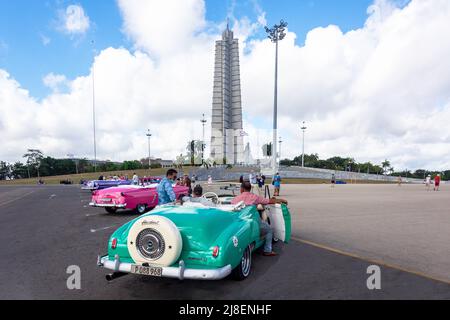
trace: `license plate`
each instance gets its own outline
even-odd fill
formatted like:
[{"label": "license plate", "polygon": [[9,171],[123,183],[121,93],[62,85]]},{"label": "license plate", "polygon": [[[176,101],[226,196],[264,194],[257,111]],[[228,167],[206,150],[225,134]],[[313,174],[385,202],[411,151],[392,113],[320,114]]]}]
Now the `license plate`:
[{"label": "license plate", "polygon": [[101,199],[101,202],[110,202],[113,200],[109,198],[110,199]]},{"label": "license plate", "polygon": [[162,277],[162,273],[163,269],[159,267],[148,267],[136,265],[132,265],[131,268],[131,273],[141,275],[151,276],[158,277]]}]

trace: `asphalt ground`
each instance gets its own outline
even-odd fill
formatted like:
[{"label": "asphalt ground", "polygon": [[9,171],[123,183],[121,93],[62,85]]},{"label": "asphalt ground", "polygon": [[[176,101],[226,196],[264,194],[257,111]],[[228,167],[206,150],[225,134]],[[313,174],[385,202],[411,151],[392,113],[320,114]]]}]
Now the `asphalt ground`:
[{"label": "asphalt ground", "polygon": [[[89,207],[90,194],[74,186],[16,186],[0,188],[0,299],[219,299],[275,299],[450,299],[450,284],[445,281],[445,274],[437,272],[443,281],[436,280],[418,270],[414,261],[406,265],[413,272],[405,272],[402,267],[389,267],[390,260],[377,261],[381,269],[381,290],[368,290],[366,283],[368,277],[367,268],[374,264],[369,258],[383,258],[383,252],[391,253],[392,248],[404,242],[391,238],[383,250],[378,246],[370,245],[366,229],[346,235],[339,233],[347,230],[335,219],[320,215],[320,219],[313,217],[329,205],[326,186],[318,186],[308,190],[284,189],[285,195],[290,199],[294,239],[289,245],[277,244],[274,249],[281,254],[274,258],[268,258],[256,253],[253,258],[253,269],[250,278],[242,282],[237,282],[231,279],[209,282],[155,278],[129,275],[107,284],[105,277],[107,271],[96,266],[97,255],[105,253],[108,238],[115,228],[137,216],[132,212],[124,212],[111,215],[99,209]],[[81,268],[81,290],[69,290],[66,285],[68,277],[67,268],[73,264]],[[345,201],[346,206],[332,205],[334,214],[346,215],[349,201],[345,195],[338,196],[340,191],[333,190],[336,202]],[[437,264],[436,271],[445,268],[439,264],[449,262],[445,256],[439,260],[427,261],[429,265]],[[371,221],[374,231],[384,235],[384,231],[375,229],[384,226]],[[357,223],[350,224],[351,218],[341,222],[353,230]],[[309,211],[315,200],[316,206],[325,205],[322,209]],[[430,247],[416,246],[417,252],[428,251]],[[381,214],[380,220],[387,219]]]}]

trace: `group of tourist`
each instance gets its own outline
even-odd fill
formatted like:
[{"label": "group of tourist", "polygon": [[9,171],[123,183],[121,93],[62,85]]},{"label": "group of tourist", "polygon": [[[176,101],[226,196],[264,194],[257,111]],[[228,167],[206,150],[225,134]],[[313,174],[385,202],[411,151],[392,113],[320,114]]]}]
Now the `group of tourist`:
[{"label": "group of tourist", "polygon": [[[263,189],[266,185],[266,176],[261,174],[257,174],[252,170],[250,174],[248,175],[248,179],[245,178],[242,174],[240,178],[240,183],[249,182],[252,187],[251,191],[257,190],[259,195],[261,195],[263,191],[262,192]],[[279,173],[277,173],[273,176],[272,180],[272,184],[274,187],[274,196],[280,196],[281,182],[282,181],[281,177]]]},{"label": "group of tourist", "polygon": [[[199,185],[195,186],[191,193],[192,180],[186,175],[181,178],[178,178],[178,173],[174,168],[167,171],[166,176],[160,183],[157,189],[159,200],[159,205],[174,203],[178,200],[174,191],[173,186],[175,183],[190,187],[189,196],[183,197],[182,202],[189,202],[200,203],[206,206],[215,206],[210,200],[203,197],[203,188]],[[241,194],[232,200],[233,205],[243,203],[248,206],[257,206],[259,212],[264,212],[264,208],[261,206],[282,203],[287,204],[286,200],[274,198],[275,196],[269,199],[257,195],[252,192],[252,182],[258,181],[258,180],[255,174],[255,181],[252,176],[249,176],[249,181],[242,179],[241,188]],[[273,230],[265,219],[261,215],[260,228],[265,238],[264,252],[263,255],[271,257],[277,255],[272,249]],[[274,186],[277,185],[278,189],[277,195],[279,195],[279,190],[281,182],[281,177],[277,173],[273,180]],[[259,176],[259,181],[263,180],[265,184],[265,176]]]},{"label": "group of tourist", "polygon": [[101,181],[117,181],[121,180],[123,181],[128,180],[128,176],[126,175],[119,174],[119,175],[110,176],[106,177],[102,175],[99,176],[98,180]]},{"label": "group of tourist", "polygon": [[441,175],[439,174],[438,173],[432,182],[431,177],[431,175],[428,175],[425,180],[425,183],[428,191],[430,191],[431,187],[431,184],[434,184],[434,186],[433,190],[435,191],[439,191],[441,180]]}]

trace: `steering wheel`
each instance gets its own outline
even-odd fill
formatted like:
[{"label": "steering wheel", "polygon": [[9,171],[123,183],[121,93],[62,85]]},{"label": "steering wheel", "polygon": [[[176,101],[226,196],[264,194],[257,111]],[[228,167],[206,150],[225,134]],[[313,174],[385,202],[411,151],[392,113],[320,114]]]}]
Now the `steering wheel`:
[{"label": "steering wheel", "polygon": [[206,199],[213,198],[212,201],[214,204],[218,204],[219,202],[219,197],[216,193],[212,192],[208,192],[206,193],[201,197]]}]

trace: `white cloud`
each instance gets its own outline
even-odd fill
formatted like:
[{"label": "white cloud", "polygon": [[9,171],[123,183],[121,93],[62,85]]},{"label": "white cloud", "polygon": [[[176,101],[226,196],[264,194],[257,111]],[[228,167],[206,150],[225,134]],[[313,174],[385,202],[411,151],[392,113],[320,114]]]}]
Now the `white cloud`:
[{"label": "white cloud", "polygon": [[50,88],[53,92],[57,92],[61,91],[62,87],[67,86],[68,82],[67,78],[63,75],[53,74],[55,73],[50,73],[44,77],[43,80],[44,85]]},{"label": "white cloud", "polygon": [[[414,0],[402,9],[386,0],[378,0],[369,10],[370,16],[362,28],[345,33],[335,26],[326,26],[309,31],[304,46],[295,45],[296,35],[290,31],[280,45],[279,105],[280,134],[283,138],[283,157],[293,157],[301,153],[300,122],[307,120],[306,151],[325,157],[338,155],[355,157],[359,161],[381,161],[388,157],[396,169],[413,168],[450,168],[450,134],[447,128],[450,121],[450,39],[447,32],[450,28],[450,2],[446,0]],[[150,128],[154,134],[152,141],[152,154],[171,159],[185,150],[186,140],[201,137],[201,113],[210,114],[212,95],[214,40],[220,37],[219,29],[205,20],[205,7],[203,1],[158,1],[118,0],[124,20],[123,30],[135,44],[135,53],[122,48],[108,48],[100,52],[95,60],[98,151],[99,158],[118,160],[139,158],[147,155],[146,129]],[[92,156],[92,75],[81,76],[70,82],[58,75],[49,76],[47,82],[50,87],[65,83],[69,89],[63,94],[57,90],[39,103],[4,71],[0,71],[0,133],[6,142],[0,152],[0,159],[17,160],[23,152],[18,146],[37,147],[54,156],[63,156],[68,153],[83,156]],[[241,68],[246,129],[255,155],[260,146],[271,139],[274,45],[267,39],[241,42]],[[246,40],[262,24],[242,17],[235,23],[237,35]]]},{"label": "white cloud", "polygon": [[80,5],[69,5],[64,12],[61,13],[60,21],[60,29],[66,33],[72,35],[81,35],[85,33],[89,30],[90,24],[90,19],[85,13],[84,8]]},{"label": "white cloud", "polygon": [[123,29],[126,34],[134,41],[136,48],[144,50],[153,56],[160,57],[172,54],[185,49],[198,45],[203,45],[203,35],[196,35],[197,32],[201,32],[206,25],[205,16],[205,3],[201,0],[182,0],[184,1],[170,0],[163,1],[155,0],[149,0],[145,1],[137,0],[118,0],[118,4],[120,8],[124,20]]}]

